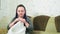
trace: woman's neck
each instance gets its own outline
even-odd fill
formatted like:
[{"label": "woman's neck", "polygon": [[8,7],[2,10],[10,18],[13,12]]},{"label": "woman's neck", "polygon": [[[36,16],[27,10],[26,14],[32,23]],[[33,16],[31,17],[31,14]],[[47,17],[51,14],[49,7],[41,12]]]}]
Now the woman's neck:
[{"label": "woman's neck", "polygon": [[24,18],[22,17],[18,16],[20,17],[17,18]]}]

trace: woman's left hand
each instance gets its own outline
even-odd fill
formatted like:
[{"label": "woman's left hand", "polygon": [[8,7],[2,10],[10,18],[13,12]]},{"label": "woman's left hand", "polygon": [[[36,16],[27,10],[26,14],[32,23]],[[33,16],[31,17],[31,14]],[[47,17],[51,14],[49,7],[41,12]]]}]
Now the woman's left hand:
[{"label": "woman's left hand", "polygon": [[21,18],[19,18],[20,20],[21,21],[25,24],[27,28],[29,27],[29,23],[27,23],[25,19]]},{"label": "woman's left hand", "polygon": [[26,22],[26,20],[22,18],[17,18],[24,23]]}]

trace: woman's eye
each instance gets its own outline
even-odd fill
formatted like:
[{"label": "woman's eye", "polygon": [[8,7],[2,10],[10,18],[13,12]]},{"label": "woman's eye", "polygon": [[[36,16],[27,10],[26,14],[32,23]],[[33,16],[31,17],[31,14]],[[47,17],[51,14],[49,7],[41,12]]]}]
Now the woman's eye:
[{"label": "woman's eye", "polygon": [[20,12],[19,10],[18,12]]},{"label": "woman's eye", "polygon": [[21,11],[17,11],[20,12],[24,12],[22,9]]},{"label": "woman's eye", "polygon": [[23,12],[22,10],[21,12]]},{"label": "woman's eye", "polygon": [[21,12],[24,12],[22,9]]}]

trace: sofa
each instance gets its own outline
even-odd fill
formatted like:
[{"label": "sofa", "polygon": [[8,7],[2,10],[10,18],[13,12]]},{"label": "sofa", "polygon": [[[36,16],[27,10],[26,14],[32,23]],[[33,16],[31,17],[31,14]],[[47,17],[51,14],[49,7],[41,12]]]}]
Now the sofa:
[{"label": "sofa", "polygon": [[[28,16],[31,20],[33,24],[34,28],[34,29],[31,34],[60,34],[60,25],[59,25],[60,23],[59,19],[60,21],[60,17],[59,16],[53,17],[44,15],[40,15],[35,17]],[[0,21],[0,34],[7,34],[8,30],[7,29],[8,21],[9,23],[8,17],[4,16],[6,17],[1,18]],[[59,21],[59,22],[58,23],[58,21]]]}]

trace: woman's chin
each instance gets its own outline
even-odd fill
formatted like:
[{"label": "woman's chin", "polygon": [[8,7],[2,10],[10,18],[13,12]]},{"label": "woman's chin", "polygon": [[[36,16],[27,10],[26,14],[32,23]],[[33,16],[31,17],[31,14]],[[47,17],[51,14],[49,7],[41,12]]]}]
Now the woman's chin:
[{"label": "woman's chin", "polygon": [[22,17],[24,16],[20,16],[18,17]]}]

